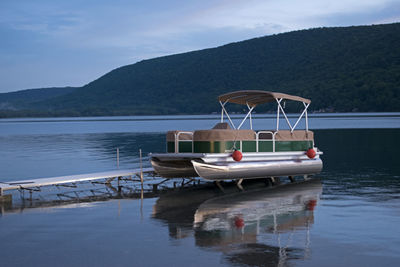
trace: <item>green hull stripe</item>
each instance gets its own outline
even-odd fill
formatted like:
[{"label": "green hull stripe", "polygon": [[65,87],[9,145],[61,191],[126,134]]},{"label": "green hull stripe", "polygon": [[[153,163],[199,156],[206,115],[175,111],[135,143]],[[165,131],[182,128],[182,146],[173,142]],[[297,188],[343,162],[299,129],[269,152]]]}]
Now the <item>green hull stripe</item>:
[{"label": "green hull stripe", "polygon": [[175,151],[175,142],[167,142],[167,153],[174,153]]},{"label": "green hull stripe", "polygon": [[259,141],[259,152],[273,152],[273,142],[271,141]]},{"label": "green hull stripe", "polygon": [[234,141],[195,141],[194,144],[194,153],[223,153],[227,152],[232,151],[233,148],[240,150],[240,143],[241,142],[237,141],[234,148]]},{"label": "green hull stripe", "polygon": [[276,141],[276,146],[275,150],[276,152],[289,151],[306,151],[308,148],[313,147],[313,142],[311,141],[278,141],[277,143]]},{"label": "green hull stripe", "polygon": [[[185,142],[179,142],[179,152],[182,153],[192,153],[192,142],[187,142],[187,141]],[[170,153],[175,153],[175,142],[167,142],[167,152]]]}]

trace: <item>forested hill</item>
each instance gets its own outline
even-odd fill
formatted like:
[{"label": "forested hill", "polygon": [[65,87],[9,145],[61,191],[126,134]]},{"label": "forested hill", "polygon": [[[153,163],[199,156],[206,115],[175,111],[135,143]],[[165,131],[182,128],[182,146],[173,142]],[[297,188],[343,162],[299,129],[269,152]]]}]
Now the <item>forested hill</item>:
[{"label": "forested hill", "polygon": [[233,90],[258,90],[277,91],[301,96],[312,99],[311,110],[350,111],[400,111],[400,23],[381,25],[349,27],[321,28],[291,32],[258,38],[226,45],[220,47],[146,60],[116,69],[90,83],[67,94],[27,104],[21,108],[49,115],[108,115],[210,113],[218,110],[217,96]]},{"label": "forested hill", "polygon": [[35,103],[49,99],[52,99],[64,95],[72,93],[78,87],[51,87],[49,88],[43,88],[22,90],[14,92],[6,93],[0,93],[0,115],[2,110],[21,111],[30,104]]}]

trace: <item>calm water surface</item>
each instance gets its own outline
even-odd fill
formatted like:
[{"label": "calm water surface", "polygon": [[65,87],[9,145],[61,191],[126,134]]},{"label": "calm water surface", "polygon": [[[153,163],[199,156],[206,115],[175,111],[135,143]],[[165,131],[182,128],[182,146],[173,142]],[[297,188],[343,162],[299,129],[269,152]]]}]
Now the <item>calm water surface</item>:
[{"label": "calm water surface", "polygon": [[[192,189],[179,190],[148,199],[125,199],[37,208],[4,212],[0,218],[0,250],[1,266],[158,266],[163,265],[188,266],[400,266],[400,168],[397,152],[400,148],[400,114],[364,114],[342,117],[335,115],[319,116],[310,118],[310,127],[315,130],[316,145],[323,151],[324,170],[316,180],[305,183],[286,185],[271,189],[262,184],[247,184],[245,193],[238,193],[231,187],[223,194],[210,185]],[[138,148],[146,152],[164,152],[165,131],[172,129],[191,129],[212,128],[216,116],[170,116],[166,117],[123,117],[119,118],[0,120],[0,182],[14,180],[108,170],[116,168],[115,149],[120,148],[121,168],[138,167]],[[270,115],[255,120],[255,129],[273,128],[275,121]]]}]

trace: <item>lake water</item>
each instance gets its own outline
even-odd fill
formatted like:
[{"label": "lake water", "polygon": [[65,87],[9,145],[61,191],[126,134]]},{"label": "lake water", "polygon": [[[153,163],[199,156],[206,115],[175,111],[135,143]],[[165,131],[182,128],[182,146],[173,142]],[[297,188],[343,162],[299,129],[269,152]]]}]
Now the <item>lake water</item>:
[{"label": "lake water", "polygon": [[[315,180],[270,188],[261,183],[247,183],[245,192],[235,192],[234,187],[224,195],[211,184],[175,191],[144,199],[121,199],[5,211],[0,218],[0,266],[205,266],[400,266],[400,168],[398,153],[400,149],[400,113],[378,113],[374,114],[319,114],[310,116],[309,126],[315,133],[315,143],[323,152],[324,170]],[[144,153],[165,151],[165,131],[173,129],[188,130],[210,128],[216,123],[217,115],[203,116],[169,116],[35,119],[0,119],[0,182],[15,180],[111,170],[116,168],[116,148],[120,149],[120,168],[139,167],[138,150],[142,149]],[[274,116],[257,114],[254,123],[256,129],[275,128]]]}]

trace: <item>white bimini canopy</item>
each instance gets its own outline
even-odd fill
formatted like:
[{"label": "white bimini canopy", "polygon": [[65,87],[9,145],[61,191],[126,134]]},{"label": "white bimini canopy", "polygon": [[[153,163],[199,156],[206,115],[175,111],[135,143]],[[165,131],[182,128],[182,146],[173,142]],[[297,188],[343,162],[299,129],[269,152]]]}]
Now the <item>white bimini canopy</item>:
[{"label": "white bimini canopy", "polygon": [[218,100],[225,103],[226,102],[239,104],[243,105],[247,105],[253,107],[257,106],[257,105],[269,102],[274,102],[279,99],[284,99],[302,102],[307,104],[311,104],[311,100],[297,96],[290,95],[282,93],[256,90],[245,90],[243,91],[237,91],[224,94],[218,97]]}]

